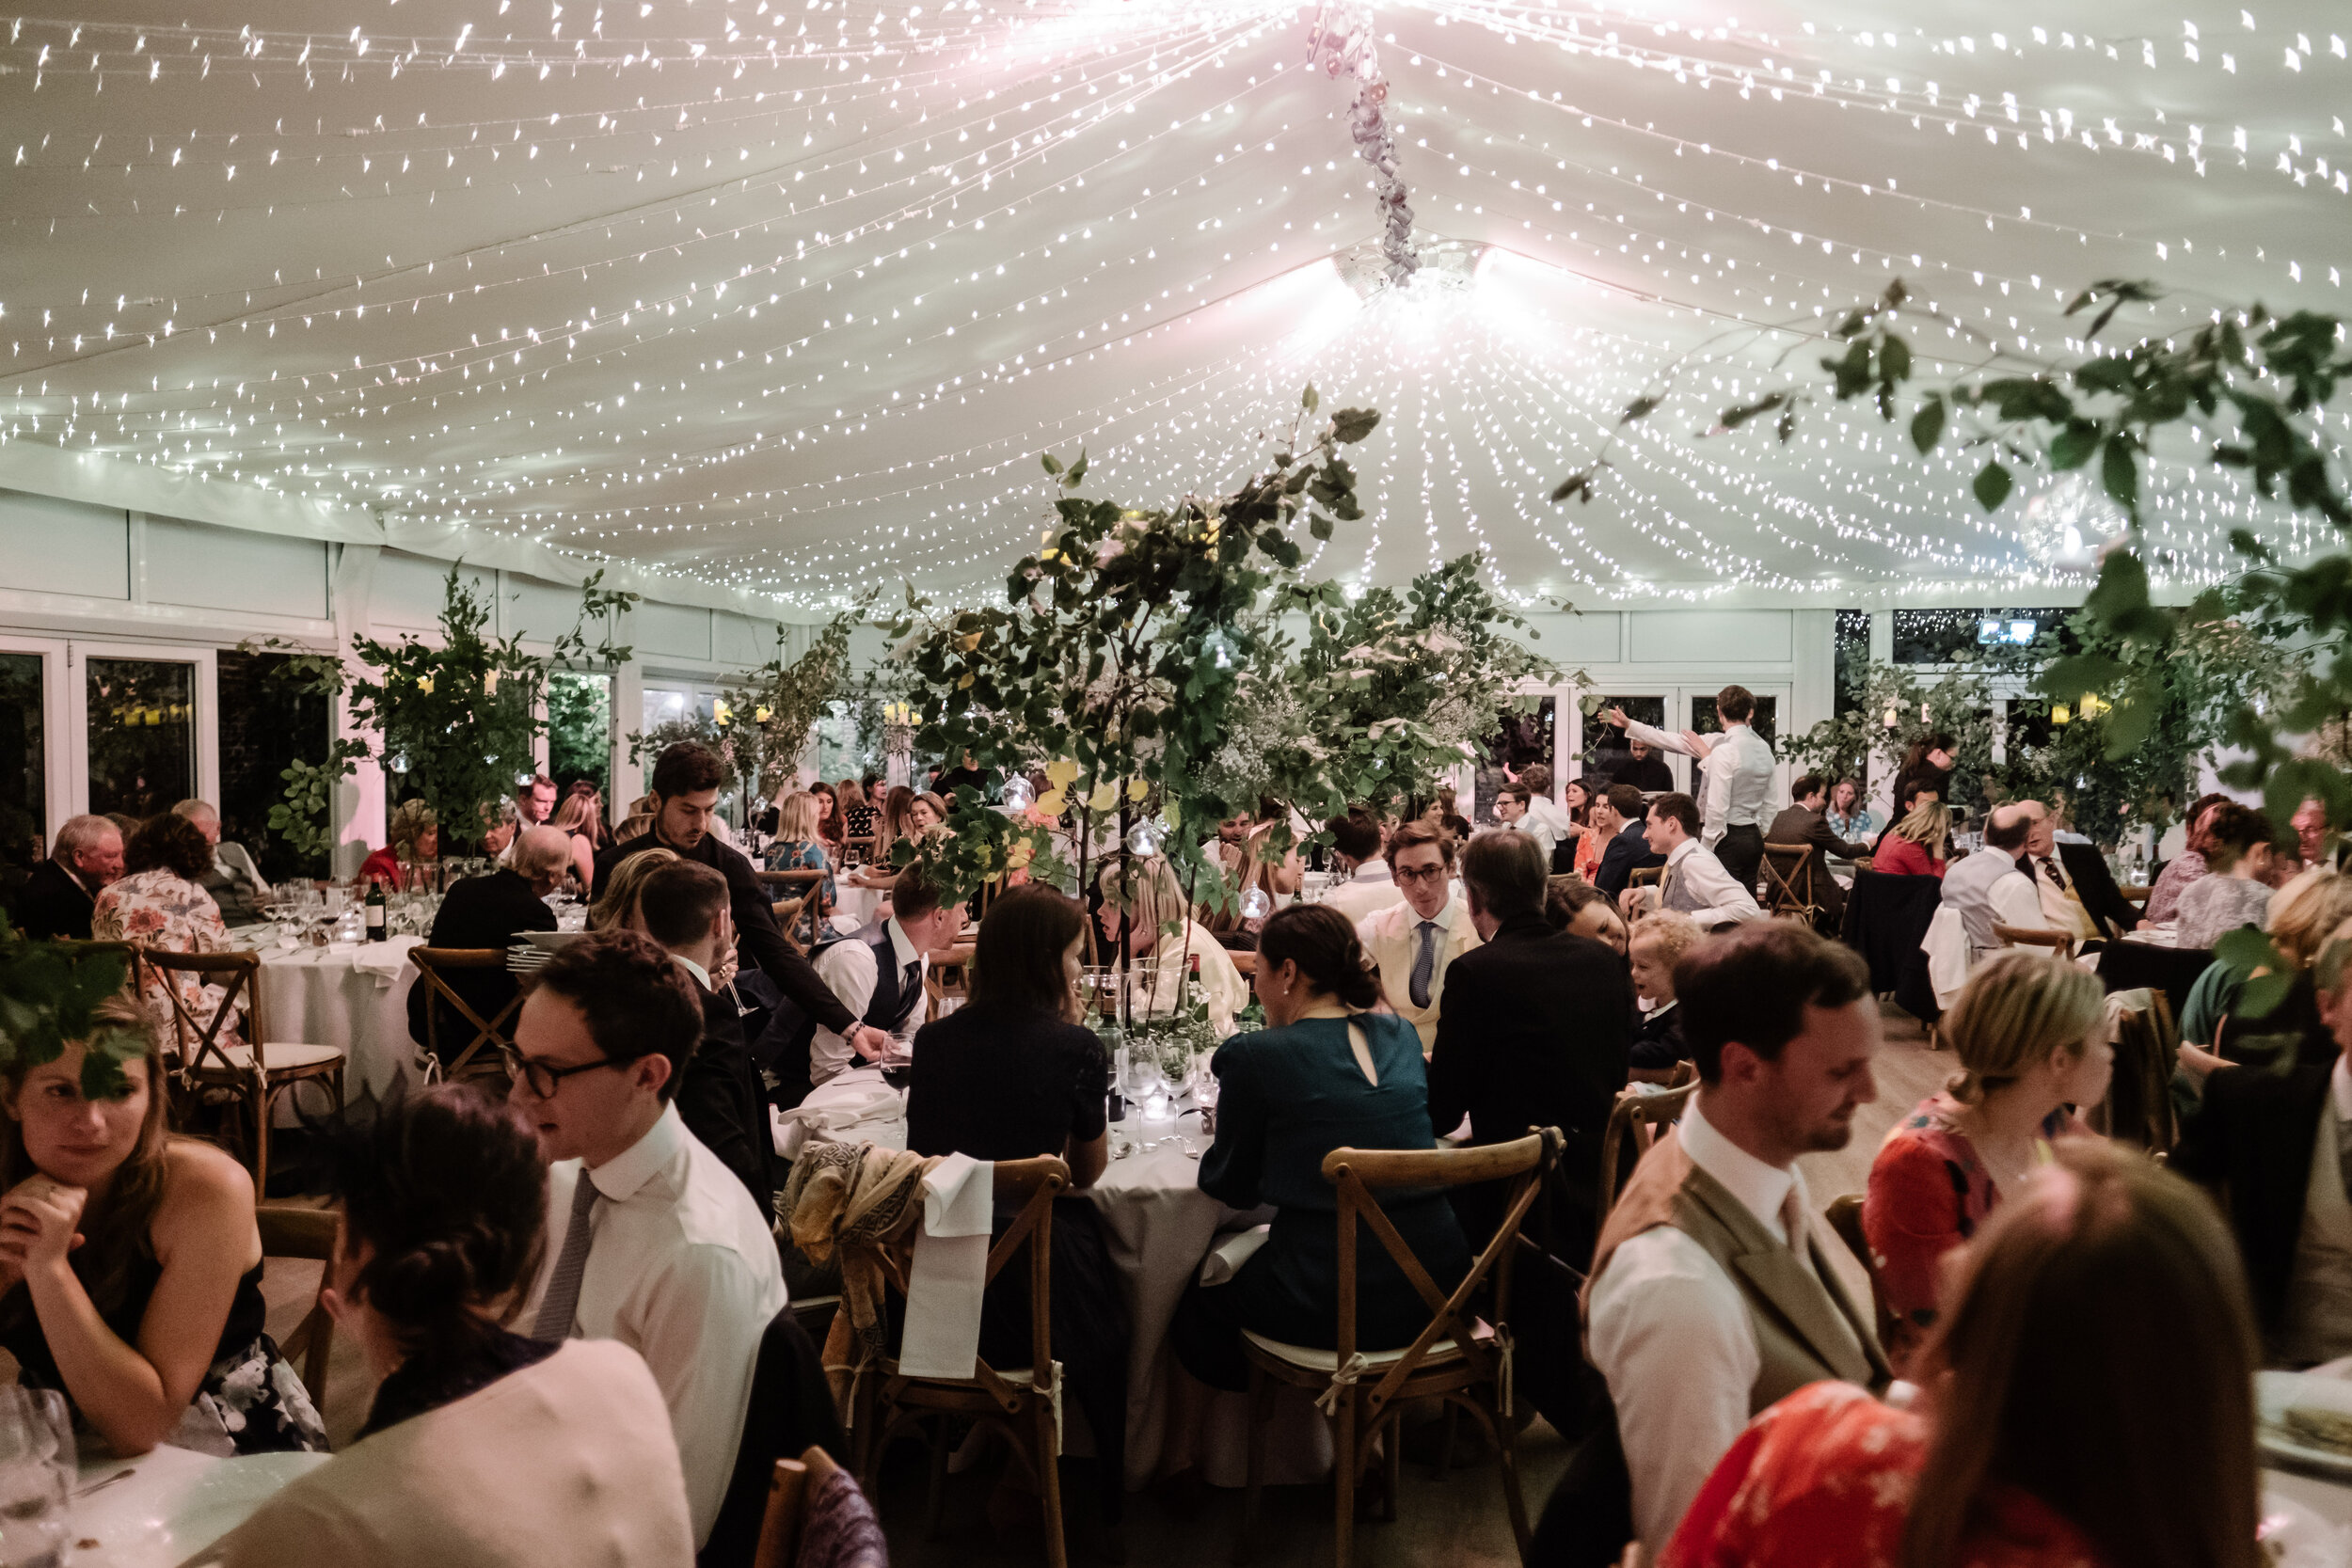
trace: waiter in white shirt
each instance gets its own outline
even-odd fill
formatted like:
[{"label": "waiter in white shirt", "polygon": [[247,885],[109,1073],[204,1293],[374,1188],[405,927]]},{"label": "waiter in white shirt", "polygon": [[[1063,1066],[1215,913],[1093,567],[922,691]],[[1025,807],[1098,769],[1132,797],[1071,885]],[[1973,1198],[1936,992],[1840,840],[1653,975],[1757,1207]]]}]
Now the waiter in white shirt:
[{"label": "waiter in white shirt", "polygon": [[1455,849],[1452,836],[1416,819],[1400,825],[1391,837],[1385,855],[1403,900],[1364,918],[1358,923],[1358,936],[1376,972],[1383,1000],[1420,1034],[1425,1055],[1434,1045],[1447,972],[1454,958],[1481,944],[1463,898],[1450,892]]},{"label": "waiter in white shirt", "polygon": [[1352,810],[1344,816],[1329,818],[1325,827],[1331,835],[1331,855],[1342,876],[1325,894],[1322,901],[1335,908],[1352,923],[1403,901],[1404,895],[1394,882],[1390,865],[1382,857],[1382,834],[1378,822],[1363,810]]},{"label": "waiter in white shirt", "polygon": [[1746,688],[1731,684],[1717,693],[1717,710],[1724,733],[1708,741],[1688,734],[1672,734],[1630,720],[1619,707],[1605,708],[1598,717],[1624,729],[1629,738],[1706,761],[1706,780],[1700,807],[1702,842],[1712,850],[1737,882],[1754,892],[1763,854],[1763,835],[1776,759],[1769,743],[1752,728],[1756,699]]}]

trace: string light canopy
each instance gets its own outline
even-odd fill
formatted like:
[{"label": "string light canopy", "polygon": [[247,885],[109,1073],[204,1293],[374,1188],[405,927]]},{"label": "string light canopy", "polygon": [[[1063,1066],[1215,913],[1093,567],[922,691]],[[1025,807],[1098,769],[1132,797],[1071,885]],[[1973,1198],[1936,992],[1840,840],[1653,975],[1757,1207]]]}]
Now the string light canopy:
[{"label": "string light canopy", "polygon": [[[56,450],[421,522],[458,525],[821,608],[904,577],[935,594],[984,590],[1028,546],[1051,496],[1036,454],[1087,448],[1101,494],[1148,499],[1226,485],[1253,464],[1304,384],[1388,416],[1362,453],[1367,515],[1321,547],[1319,570],[1385,583],[1476,546],[1519,603],[1856,602],[2044,584],[2080,563],[2093,520],[2070,495],[1988,520],[1968,498],[1969,453],[1922,466],[1893,428],[1850,407],[1810,416],[1789,443],[1708,429],[1724,403],[1808,366],[1824,325],[1899,274],[1916,301],[1913,341],[1957,371],[2000,352],[2026,362],[2080,349],[2064,302],[2092,278],[2153,277],[2169,292],[2128,328],[2164,333],[2237,302],[2341,309],[2352,224],[2352,20],[2328,4],[1900,7],[1883,1],[1773,8],[1447,0],[1311,6],[1145,0],[259,0],[197,8],[118,0],[87,13],[0,21],[0,484]],[[2187,582],[2228,571],[2233,527],[2296,550],[2308,537],[2185,449],[2162,465],[2149,526],[2158,576]],[[1618,444],[1598,502],[1554,508],[1545,496],[1669,365],[1669,404]]]}]

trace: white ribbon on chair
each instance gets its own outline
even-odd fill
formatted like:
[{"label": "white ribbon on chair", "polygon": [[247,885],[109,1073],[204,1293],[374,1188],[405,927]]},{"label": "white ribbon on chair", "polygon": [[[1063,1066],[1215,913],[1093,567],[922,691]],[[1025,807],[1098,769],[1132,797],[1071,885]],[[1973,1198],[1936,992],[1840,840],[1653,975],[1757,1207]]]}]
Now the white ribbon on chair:
[{"label": "white ribbon on chair", "polygon": [[1335,1370],[1326,1389],[1316,1397],[1314,1403],[1326,1416],[1336,1417],[1340,1399],[1343,1389],[1355,1386],[1371,1368],[1370,1360],[1362,1352],[1351,1353],[1349,1357]]},{"label": "white ribbon on chair", "polygon": [[1494,1329],[1495,1346],[1499,1354],[1498,1381],[1498,1400],[1500,1414],[1506,1422],[1512,1418],[1514,1396],[1514,1338],[1507,1325],[1500,1323]]},{"label": "white ribbon on chair", "polygon": [[993,1211],[993,1164],[960,1155],[944,1157],[923,1179],[923,1213],[914,1243],[899,1358],[899,1371],[908,1376],[964,1379],[976,1375],[982,1300]]}]

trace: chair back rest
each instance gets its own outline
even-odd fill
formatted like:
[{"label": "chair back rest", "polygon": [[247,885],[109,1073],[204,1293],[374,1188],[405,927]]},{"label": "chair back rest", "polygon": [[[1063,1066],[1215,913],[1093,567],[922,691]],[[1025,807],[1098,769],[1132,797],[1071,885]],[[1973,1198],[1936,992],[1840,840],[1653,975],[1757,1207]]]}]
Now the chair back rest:
[{"label": "chair back rest", "polygon": [[[1420,1150],[1335,1148],[1322,1161],[1322,1175],[1337,1188],[1338,1363],[1343,1369],[1360,1349],[1357,1341],[1358,1254],[1359,1228],[1369,1230],[1432,1313],[1429,1323],[1359,1406],[1366,1418],[1375,1420],[1438,1341],[1449,1338],[1482,1373],[1500,1377],[1500,1354],[1475,1338],[1468,1305],[1492,1276],[1491,1308],[1496,1323],[1508,1326],[1512,1265],[1524,1218],[1559,1155],[1564,1137],[1557,1128],[1547,1128],[1507,1143]],[[1447,1188],[1498,1180],[1510,1183],[1502,1223],[1452,1293],[1440,1291],[1383,1209],[1378,1195],[1385,1190]]]},{"label": "chair back rest", "polygon": [[264,1257],[313,1260],[322,1264],[319,1285],[310,1310],[278,1348],[287,1361],[297,1366],[306,1388],[324,1418],[334,1321],[322,1301],[332,1276],[331,1263],[339,1228],[338,1215],[331,1210],[264,1204],[254,1211]]},{"label": "chair back rest", "polygon": [[[1699,1086],[1694,1067],[1688,1079],[1661,1092],[1644,1093],[1629,1085],[1619,1091],[1602,1139],[1597,1192],[1600,1199],[1596,1219],[1596,1233],[1613,1205],[1622,1184],[1621,1164],[1629,1169],[1655,1144],[1656,1129],[1677,1118]],[[1630,1159],[1621,1158],[1621,1150],[1629,1138],[1632,1146]],[[1677,1064],[1677,1076],[1681,1077],[1681,1067],[1690,1064]]]},{"label": "chair back rest", "polygon": [[2165,992],[2152,988],[2146,1007],[2120,1007],[2115,1014],[2114,1062],[2108,1096],[2091,1118],[2094,1127],[2119,1140],[2138,1146],[2156,1155],[2170,1151],[2178,1132],[2169,1086],[2178,1054],[2179,1037]]},{"label": "chair back rest", "polygon": [[999,1211],[1017,1201],[1021,1207],[1003,1235],[990,1247],[984,1279],[992,1283],[1025,1244],[1028,1250],[1032,1360],[1035,1387],[1047,1392],[1052,1386],[1050,1289],[1052,1208],[1055,1198],[1070,1189],[1073,1180],[1067,1164],[1057,1156],[1042,1156],[1020,1161],[999,1162],[993,1165],[994,1199]]},{"label": "chair back rest", "polygon": [[1849,1193],[1833,1200],[1823,1214],[1830,1227],[1864,1268],[1869,1283],[1874,1307],[1877,1335],[1882,1345],[1891,1344],[1897,1323],[1887,1306],[1876,1262],[1868,1245],[1863,1224],[1864,1195]]},{"label": "chair back rest", "polygon": [[765,1540],[763,1514],[773,1507],[772,1480],[781,1467],[805,1468],[811,1462],[849,1461],[850,1451],[817,1347],[788,1305],[765,1329],[755,1356],[751,1390],[731,1479],[698,1561],[705,1568],[738,1568],[760,1560],[756,1549]]},{"label": "chair back rest", "polygon": [[[748,1560],[751,1568],[795,1568],[801,1560],[803,1533],[819,1490],[841,1466],[820,1447],[811,1446],[797,1459],[778,1458],[773,1465],[756,1544]],[[707,1564],[717,1562],[707,1546],[697,1560]],[[826,1555],[820,1544],[811,1554],[822,1560]]]},{"label": "chair back rest", "polygon": [[1763,866],[1766,889],[1765,907],[1769,913],[1799,909],[1809,915],[1818,908],[1814,895],[1812,846],[1769,843],[1764,844]]},{"label": "chair back rest", "polygon": [[[428,1052],[451,1078],[469,1069],[486,1044],[495,1055],[501,1048],[513,1046],[511,1022],[522,1004],[520,989],[490,1020],[485,1020],[448,983],[448,974],[469,971],[506,970],[507,954],[500,948],[439,948],[419,945],[408,952],[429,991],[425,1010]],[[471,1039],[453,1059],[441,1050],[440,1039],[440,1003],[448,1004],[474,1032]]]},{"label": "chair back rest", "polygon": [[[266,1035],[259,987],[262,960],[252,952],[183,953],[157,948],[144,948],[139,960],[161,974],[183,1074],[209,1069],[226,1073],[241,1073],[223,1050],[219,1037],[239,1010],[241,995],[253,1053],[253,1071],[265,1071],[261,1044]],[[201,1019],[173,977],[182,974],[195,977],[199,997],[205,986],[220,985],[223,993],[209,1018]]]},{"label": "chair back rest", "polygon": [[1655,885],[1661,883],[1663,874],[1664,866],[1655,866],[1638,867],[1629,873],[1629,884],[1635,886]]},{"label": "chair back rest", "polygon": [[1994,934],[2005,945],[2013,946],[2025,945],[2045,947],[2062,954],[2072,949],[2071,934],[2060,930],[2037,927],[2020,927],[1994,923],[1993,929]]}]

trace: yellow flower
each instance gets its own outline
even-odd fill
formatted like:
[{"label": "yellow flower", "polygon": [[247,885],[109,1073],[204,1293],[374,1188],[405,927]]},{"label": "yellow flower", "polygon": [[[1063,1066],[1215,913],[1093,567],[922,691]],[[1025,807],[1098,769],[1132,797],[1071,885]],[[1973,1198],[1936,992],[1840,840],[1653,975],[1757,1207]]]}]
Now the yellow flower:
[{"label": "yellow flower", "polygon": [[1065,787],[1076,780],[1079,769],[1074,760],[1066,757],[1057,759],[1046,765],[1045,775],[1050,783],[1057,789]]},{"label": "yellow flower", "polygon": [[418,691],[421,694],[430,695],[434,689],[434,678],[430,675],[421,675],[417,678],[416,684]]},{"label": "yellow flower", "polygon": [[755,707],[755,718],[756,721],[764,724],[770,721],[772,716],[772,710],[768,706],[763,705]]},{"label": "yellow flower", "polygon": [[1132,802],[1141,802],[1149,797],[1150,787],[1147,781],[1139,778],[1129,781],[1127,791],[1128,800]]},{"label": "yellow flower", "polygon": [[730,724],[735,717],[730,705],[723,700],[715,700],[714,705],[713,717],[716,723],[723,725]]},{"label": "yellow flower", "polygon": [[960,677],[957,683],[957,689],[966,689],[974,685],[976,677],[973,673],[967,672]]}]

